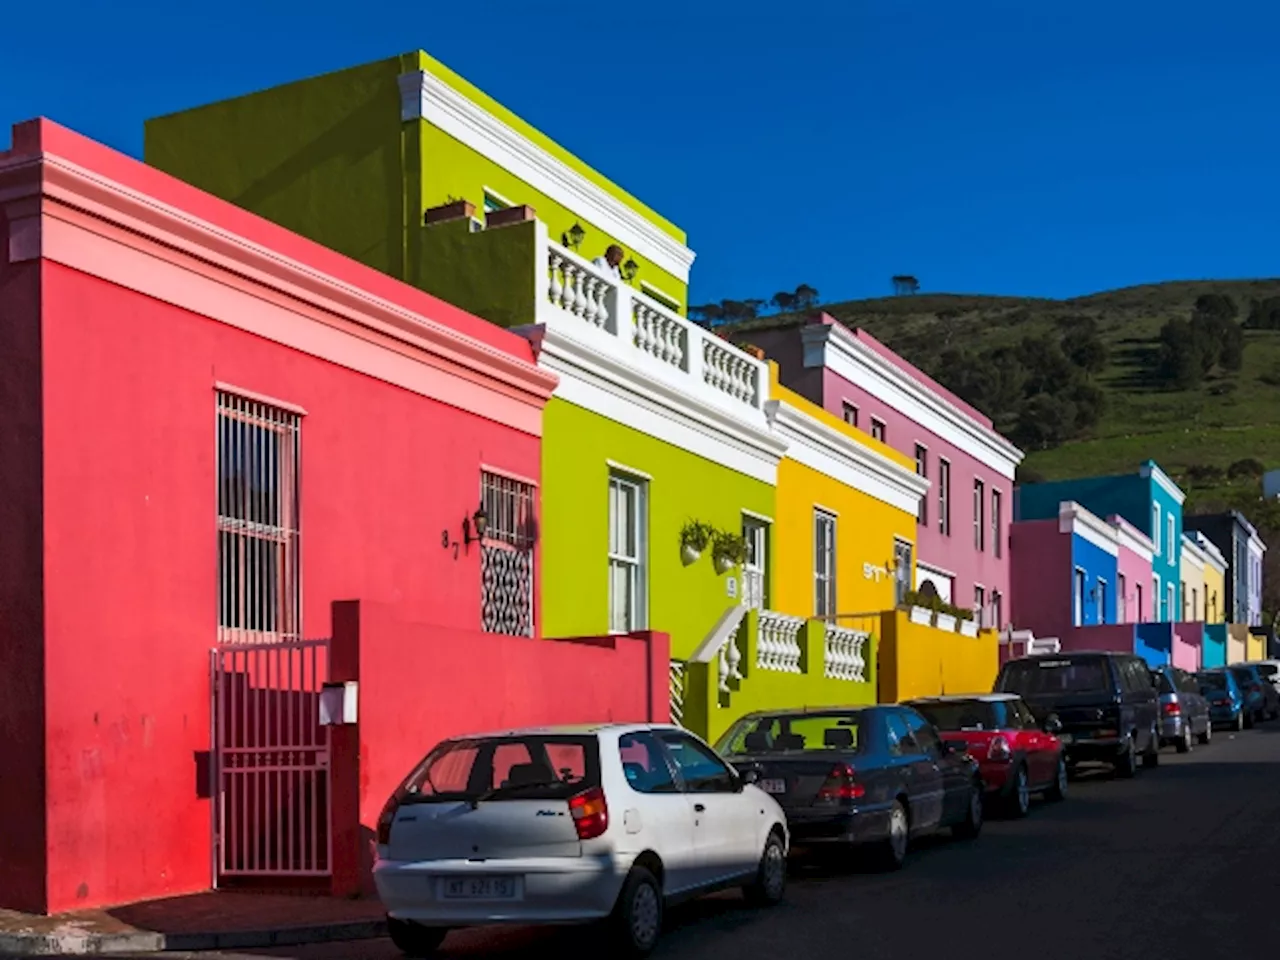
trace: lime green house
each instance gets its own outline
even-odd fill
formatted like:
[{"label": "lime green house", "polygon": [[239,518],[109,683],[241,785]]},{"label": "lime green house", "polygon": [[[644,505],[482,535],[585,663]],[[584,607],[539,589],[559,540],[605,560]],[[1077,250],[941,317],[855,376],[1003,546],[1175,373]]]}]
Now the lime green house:
[{"label": "lime green house", "polygon": [[[559,375],[559,385],[545,412],[541,477],[523,479],[538,486],[542,583],[537,586],[543,635],[566,636],[659,629],[671,635],[673,711],[681,720],[686,662],[696,657],[704,677],[746,620],[745,607],[764,609],[774,588],[770,562],[778,466],[786,448],[765,415],[771,381],[766,361],[689,322],[685,317],[688,276],[694,257],[683,232],[421,51],[150,120],[146,128],[146,162],[508,328],[518,328],[533,342],[540,365]],[[688,549],[681,532],[693,520],[713,528],[730,550]],[[624,252],[615,265],[603,259],[614,244]],[[774,673],[793,675],[805,672],[789,663]],[[822,677],[821,653],[812,667]]]}]

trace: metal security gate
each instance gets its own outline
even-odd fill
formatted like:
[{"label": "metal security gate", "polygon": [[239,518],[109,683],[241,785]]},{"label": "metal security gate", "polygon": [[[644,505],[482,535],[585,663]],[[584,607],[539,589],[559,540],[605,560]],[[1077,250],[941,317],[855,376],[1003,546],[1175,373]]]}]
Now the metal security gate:
[{"label": "metal security gate", "polygon": [[301,640],[251,644],[222,644],[212,651],[213,714],[214,862],[216,882],[327,877],[331,872],[331,837],[328,727],[320,725],[319,693],[328,674],[329,640]]}]

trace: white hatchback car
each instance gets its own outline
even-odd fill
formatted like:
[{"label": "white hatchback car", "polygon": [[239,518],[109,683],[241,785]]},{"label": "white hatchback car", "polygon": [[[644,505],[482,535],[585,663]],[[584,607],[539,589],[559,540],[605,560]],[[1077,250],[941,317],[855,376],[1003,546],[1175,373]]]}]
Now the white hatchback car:
[{"label": "white hatchback car", "polygon": [[622,951],[644,957],[657,942],[667,902],[739,885],[752,902],[768,906],[783,898],[789,839],[784,812],[770,796],[743,778],[705,743],[682,729],[663,725],[615,724],[519,730],[449,739],[433,749],[389,800],[379,819],[374,877],[395,944],[409,956],[431,955],[451,928],[501,923],[533,924],[608,921]]}]

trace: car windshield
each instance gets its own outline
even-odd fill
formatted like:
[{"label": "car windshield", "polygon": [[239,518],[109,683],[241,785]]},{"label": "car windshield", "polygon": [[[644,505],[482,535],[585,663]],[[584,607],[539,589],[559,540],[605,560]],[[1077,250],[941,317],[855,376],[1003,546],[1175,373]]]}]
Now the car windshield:
[{"label": "car windshield", "polygon": [[598,742],[594,736],[516,735],[504,737],[465,739],[446,741],[433,750],[404,782],[401,788],[405,803],[455,800],[564,799],[586,788],[600,785]]},{"label": "car windshield", "polygon": [[1254,676],[1251,668],[1245,667],[1231,668],[1232,673],[1238,683],[1247,685],[1254,682]]},{"label": "car windshield", "polygon": [[1023,696],[1041,696],[1059,694],[1084,693],[1107,690],[1110,686],[1104,660],[1095,657],[1087,659],[1046,658],[1015,661],[1006,664],[1000,678],[999,688],[1003,691],[1017,693]]},{"label": "car windshield", "polygon": [[1001,729],[1005,724],[1003,704],[977,700],[969,701],[927,702],[914,702],[910,705],[923,715],[940,731],[979,731]]},{"label": "car windshield", "polygon": [[1155,673],[1160,694],[1171,694],[1177,692],[1170,676],[1166,671],[1161,670]]},{"label": "car windshield", "polygon": [[745,718],[737,722],[718,742],[716,750],[724,756],[745,755],[764,752],[819,751],[829,750],[858,751],[860,743],[859,733],[861,722],[858,713],[844,712],[784,714]]},{"label": "car windshield", "polygon": [[1226,691],[1228,688],[1228,682],[1226,676],[1220,673],[1197,673],[1196,679],[1202,691]]}]

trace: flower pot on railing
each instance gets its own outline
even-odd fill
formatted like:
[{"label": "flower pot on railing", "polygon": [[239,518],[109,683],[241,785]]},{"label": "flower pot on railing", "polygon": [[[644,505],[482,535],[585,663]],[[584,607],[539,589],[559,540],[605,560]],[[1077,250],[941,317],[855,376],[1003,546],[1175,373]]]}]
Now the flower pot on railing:
[{"label": "flower pot on railing", "polygon": [[959,622],[959,632],[963,635],[969,637],[977,637],[978,633],[978,625],[976,621],[972,619],[961,619]]},{"label": "flower pot on railing", "polygon": [[953,632],[956,630],[957,618],[953,615],[940,612],[936,616],[936,625],[938,629]]},{"label": "flower pot on railing", "polygon": [[910,622],[921,625],[932,625],[933,621],[933,611],[928,608],[916,605],[913,605],[908,608],[909,618]]}]

